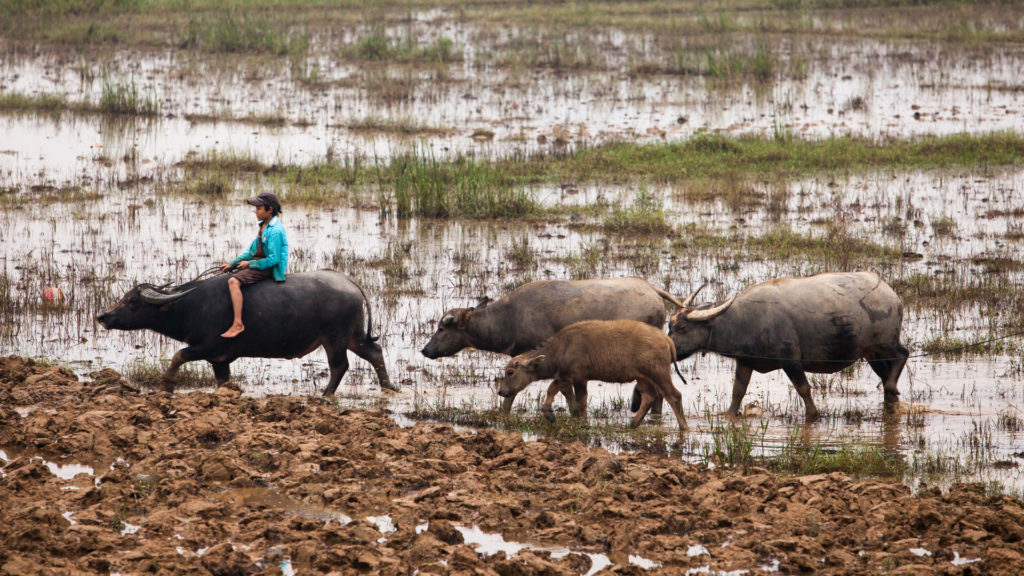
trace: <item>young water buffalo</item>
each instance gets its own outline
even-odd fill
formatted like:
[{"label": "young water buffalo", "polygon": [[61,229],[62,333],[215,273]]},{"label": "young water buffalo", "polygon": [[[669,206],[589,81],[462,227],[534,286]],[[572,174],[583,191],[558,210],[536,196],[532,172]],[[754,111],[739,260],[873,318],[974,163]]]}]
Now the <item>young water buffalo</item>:
[{"label": "young water buffalo", "polygon": [[903,303],[890,286],[872,272],[822,274],[805,278],[778,278],[749,287],[720,305],[691,307],[696,292],[684,301],[685,307],[672,316],[669,332],[680,360],[699,350],[712,351],[736,360],[735,379],[729,413],[737,416],[753,371],[765,372],[783,369],[804,401],[807,420],[817,419],[819,413],[811,397],[809,383],[805,373],[835,373],[863,358],[881,379],[887,405],[898,400],[897,382],[909,352],[900,342]]},{"label": "young water buffalo", "polygon": [[585,417],[588,380],[622,383],[636,381],[642,399],[641,404],[632,422],[633,427],[637,427],[646,415],[656,397],[666,398],[676,415],[681,431],[686,429],[680,394],[671,381],[670,367],[675,358],[675,348],[668,336],[657,328],[644,323],[631,320],[615,320],[609,321],[587,320],[567,326],[538,348],[512,358],[507,364],[504,377],[500,379],[498,393],[503,397],[513,396],[535,380],[554,378],[542,410],[548,419],[552,419],[551,405],[555,392],[571,386],[576,400],[570,403],[570,410],[573,415]]},{"label": "young water buffalo", "polygon": [[[667,303],[679,308],[682,304],[671,295],[639,277],[578,280],[544,280],[527,283],[495,302],[484,299],[475,308],[457,308],[447,311],[439,322],[437,330],[421,351],[425,357],[435,359],[454,355],[467,347],[514,356],[536,348],[566,326],[584,320],[603,320],[628,319],[646,323],[657,328],[664,327]],[[511,393],[502,403],[502,410],[508,413],[516,395]],[[566,393],[567,402],[572,403],[571,392],[569,387]],[[552,398],[556,391],[548,390]]]},{"label": "young water buffalo", "polygon": [[176,353],[164,374],[164,388],[173,392],[175,374],[182,363],[204,359],[211,363],[217,383],[225,383],[230,377],[229,363],[240,357],[299,358],[323,345],[327,355],[331,375],[323,395],[333,394],[349,365],[347,355],[349,349],[372,364],[382,388],[397,390],[390,382],[381,348],[372,336],[370,311],[361,288],[342,273],[329,270],[289,275],[286,283],[261,282],[247,288],[242,313],[247,330],[233,338],[220,337],[224,326],[231,323],[232,307],[227,286],[228,277],[224,276],[188,283],[169,293],[149,284],[138,285],[127,292],[117,304],[96,318],[107,329],[131,330],[148,329],[186,343],[186,347]]}]

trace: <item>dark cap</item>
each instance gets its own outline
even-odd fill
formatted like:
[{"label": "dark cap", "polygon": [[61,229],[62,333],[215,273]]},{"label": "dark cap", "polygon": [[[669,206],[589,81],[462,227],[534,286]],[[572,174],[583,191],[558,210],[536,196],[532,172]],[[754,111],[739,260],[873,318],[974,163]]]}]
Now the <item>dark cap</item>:
[{"label": "dark cap", "polygon": [[253,206],[264,206],[272,208],[276,214],[277,213],[281,212],[281,205],[279,199],[274,193],[268,192],[263,192],[253,198],[246,200],[247,203]]}]

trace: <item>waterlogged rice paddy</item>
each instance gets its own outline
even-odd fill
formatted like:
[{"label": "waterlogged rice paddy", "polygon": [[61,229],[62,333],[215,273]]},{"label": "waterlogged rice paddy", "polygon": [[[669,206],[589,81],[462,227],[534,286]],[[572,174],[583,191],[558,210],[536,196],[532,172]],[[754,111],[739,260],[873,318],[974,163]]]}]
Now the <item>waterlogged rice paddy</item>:
[{"label": "waterlogged rice paddy", "polygon": [[[24,97],[28,106],[3,105],[0,150],[0,350],[66,364],[82,376],[106,366],[145,381],[181,346],[155,334],[106,332],[93,319],[136,282],[186,281],[243,250],[256,225],[242,199],[268,189],[284,197],[293,273],[327,267],[347,272],[367,290],[392,379],[404,388],[398,395],[381,395],[368,365],[355,358],[338,394],[344,406],[386,408],[401,424],[424,418],[522,429],[528,436],[568,434],[609,448],[675,450],[681,458],[724,465],[743,461],[743,454],[788,459],[795,451],[836,454],[876,451],[904,465],[903,480],[914,487],[974,480],[1017,494],[1024,490],[1019,435],[1024,426],[1021,295],[1024,266],[1024,173],[1019,155],[997,165],[976,162],[969,147],[924,169],[881,163],[864,168],[745,174],[738,156],[736,177],[662,179],[640,164],[621,174],[579,169],[584,178],[524,178],[515,188],[537,206],[526,217],[432,218],[399,214],[392,181],[374,177],[398,157],[437,163],[571,161],[586,151],[621,143],[651,147],[673,142],[731,142],[744,137],[786,142],[850,137],[886,143],[1024,132],[1020,44],[995,40],[998,50],[936,35],[826,34],[819,29],[757,38],[773,58],[766,74],[716,74],[719,52],[688,51],[623,26],[578,27],[563,37],[532,24],[497,31],[457,10],[436,9],[381,24],[387,38],[426,48],[451,43],[445,56],[431,61],[367,61],[346,57],[377,28],[365,22],[335,33],[306,28],[310,43],[301,55],[232,54],[142,45],[25,48],[24,38],[0,42],[0,98]],[[683,298],[707,281],[702,298],[719,301],[751,284],[779,276],[874,269],[905,299],[904,341],[913,354],[899,382],[904,402],[896,414],[885,415],[876,378],[866,365],[811,379],[822,421],[805,425],[801,402],[782,373],[754,376],[745,400],[747,417],[736,423],[718,415],[730,399],[733,362],[711,354],[679,362],[688,384],[675,377],[692,431],[680,438],[670,412],[627,434],[629,385],[591,383],[591,429],[580,432],[562,411],[553,426],[537,418],[541,383],[519,397],[511,419],[498,416],[493,382],[506,358],[476,351],[434,362],[419,353],[445,309],[499,296],[534,279],[639,275]],[[317,395],[327,382],[327,358],[319,351],[297,361],[242,359],[231,366],[246,395]],[[132,110],[113,115],[96,104],[118,88],[138,95]],[[44,286],[58,286],[68,299],[55,307],[40,300]],[[300,175],[337,163],[350,178]],[[549,50],[513,60],[515,40]],[[209,370],[197,363],[187,377],[210,387]],[[565,52],[555,64],[550,50],[560,42]],[[40,105],[46,97],[64,103],[56,109]]]}]

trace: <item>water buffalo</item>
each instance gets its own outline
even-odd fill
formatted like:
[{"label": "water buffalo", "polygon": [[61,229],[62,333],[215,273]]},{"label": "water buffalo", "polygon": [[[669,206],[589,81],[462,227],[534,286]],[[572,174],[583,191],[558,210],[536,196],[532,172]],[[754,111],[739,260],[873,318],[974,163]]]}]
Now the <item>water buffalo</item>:
[{"label": "water buffalo", "polygon": [[240,357],[299,358],[323,345],[328,357],[331,376],[323,395],[332,395],[348,368],[347,350],[351,350],[374,366],[381,388],[397,390],[390,382],[381,348],[371,335],[372,318],[367,305],[363,329],[365,296],[361,288],[342,273],[328,270],[289,275],[285,283],[261,282],[246,288],[243,313],[246,330],[234,338],[223,338],[219,335],[233,320],[226,275],[188,283],[168,293],[150,284],[140,284],[128,291],[116,305],[96,317],[105,328],[124,330],[149,329],[189,345],[174,355],[163,377],[166,391],[173,391],[175,374],[182,363],[197,360],[210,361],[218,384],[230,379],[230,363]]},{"label": "water buffalo", "polygon": [[[484,298],[475,308],[457,308],[447,311],[439,322],[437,330],[421,351],[426,358],[435,359],[453,355],[467,347],[514,356],[533,349],[568,325],[583,320],[632,319],[659,328],[665,326],[665,301],[678,307],[683,305],[670,294],[652,285],[642,278],[624,278],[577,280],[541,280],[522,285],[494,303]],[[502,410],[508,413],[516,395],[512,394],[503,399]],[[570,403],[571,388],[562,391]],[[556,390],[548,390],[552,396]]]},{"label": "water buffalo", "polygon": [[736,360],[735,378],[729,414],[738,415],[752,372],[766,372],[783,369],[804,401],[807,420],[817,419],[819,413],[813,402],[805,372],[834,373],[864,358],[883,382],[885,402],[890,404],[898,399],[897,382],[909,353],[899,341],[903,311],[901,300],[888,284],[871,272],[821,274],[804,278],[779,278],[751,286],[721,304],[693,307],[692,303],[698,291],[691,295],[671,318],[669,334],[675,345],[678,358],[683,359],[700,350],[709,350]]},{"label": "water buffalo", "polygon": [[498,394],[504,397],[514,396],[532,382],[540,379],[554,378],[542,411],[551,420],[551,404],[555,390],[571,386],[574,392],[575,401],[570,401],[570,410],[573,415],[585,417],[588,379],[622,383],[636,381],[642,401],[632,422],[633,427],[639,426],[655,398],[666,398],[675,413],[681,430],[687,429],[681,405],[681,395],[672,384],[670,367],[676,357],[673,341],[658,328],[632,320],[614,320],[610,321],[588,320],[572,324],[564,328],[538,348],[514,357],[507,364],[504,377],[499,380]]}]

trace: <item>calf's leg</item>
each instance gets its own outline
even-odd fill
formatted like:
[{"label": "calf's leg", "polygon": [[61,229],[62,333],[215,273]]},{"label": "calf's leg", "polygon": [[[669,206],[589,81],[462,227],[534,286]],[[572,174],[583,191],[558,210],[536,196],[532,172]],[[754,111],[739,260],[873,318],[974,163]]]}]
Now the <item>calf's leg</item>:
[{"label": "calf's leg", "polygon": [[577,407],[576,415],[586,422],[587,418],[587,401],[588,397],[587,384],[587,380],[577,378],[572,381],[572,388],[575,395],[575,403]]},{"label": "calf's leg", "polygon": [[676,416],[679,427],[681,431],[687,431],[687,424],[681,403],[682,395],[672,383],[671,374],[667,366],[664,371],[651,376],[650,384],[653,389],[653,393],[667,401]]},{"label": "calf's leg", "polygon": [[553,401],[556,395],[561,392],[566,399],[568,409],[573,416],[577,415],[578,407],[572,385],[570,381],[561,378],[557,378],[550,383],[547,391],[545,401],[542,407],[542,415],[550,422],[554,422],[554,416],[552,407]]}]

